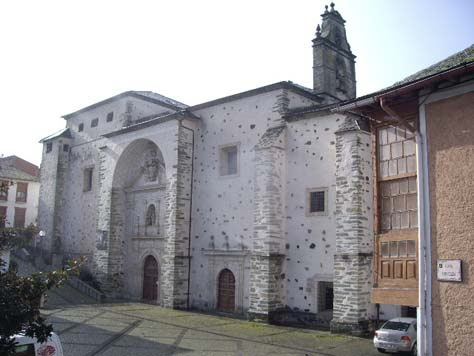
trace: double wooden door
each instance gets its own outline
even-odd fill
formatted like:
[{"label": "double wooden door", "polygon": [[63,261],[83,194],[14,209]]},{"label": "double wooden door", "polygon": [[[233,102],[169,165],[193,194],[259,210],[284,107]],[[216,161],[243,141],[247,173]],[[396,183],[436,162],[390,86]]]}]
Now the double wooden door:
[{"label": "double wooden door", "polygon": [[218,282],[218,310],[228,312],[234,312],[235,308],[235,278],[232,272],[228,269],[223,269],[219,275]]},{"label": "double wooden door", "polygon": [[158,264],[156,260],[153,256],[150,255],[146,257],[144,265],[143,284],[143,299],[156,302],[158,298],[158,281],[159,275]]}]

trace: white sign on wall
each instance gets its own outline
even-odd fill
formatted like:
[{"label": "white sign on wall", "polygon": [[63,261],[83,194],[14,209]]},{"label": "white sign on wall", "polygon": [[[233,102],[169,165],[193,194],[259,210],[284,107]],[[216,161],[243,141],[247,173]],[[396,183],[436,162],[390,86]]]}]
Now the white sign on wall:
[{"label": "white sign on wall", "polygon": [[437,260],[437,277],[438,281],[451,281],[460,282],[462,281],[462,277],[461,260]]}]

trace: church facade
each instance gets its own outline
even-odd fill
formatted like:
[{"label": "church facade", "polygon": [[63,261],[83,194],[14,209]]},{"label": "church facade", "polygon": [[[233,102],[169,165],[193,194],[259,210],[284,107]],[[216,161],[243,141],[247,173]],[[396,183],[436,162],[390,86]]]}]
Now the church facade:
[{"label": "church facade", "polygon": [[129,91],[64,116],[67,128],[43,140],[39,213],[39,228],[46,232],[42,247],[55,259],[66,257],[86,256],[88,266],[108,296],[133,300],[148,300],[169,308],[213,310],[247,315],[251,318],[269,320],[285,313],[307,315],[332,315],[331,329],[356,332],[365,330],[374,313],[370,298],[373,239],[371,140],[364,121],[355,116],[330,111],[336,104],[356,97],[355,60],[347,40],[343,18],[333,5],[322,14],[322,26],[318,25],[313,44],[314,89],[308,89],[290,82],[280,82],[191,107],[153,92]]}]

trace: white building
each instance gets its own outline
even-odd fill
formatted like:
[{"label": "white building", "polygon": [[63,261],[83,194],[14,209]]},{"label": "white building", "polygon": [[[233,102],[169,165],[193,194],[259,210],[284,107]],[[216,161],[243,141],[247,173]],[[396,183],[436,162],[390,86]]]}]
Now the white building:
[{"label": "white building", "polygon": [[0,192],[0,217],[0,227],[11,227],[24,228],[31,224],[36,225],[38,212],[39,188],[39,179],[38,175],[39,171],[38,167],[16,156],[11,156],[0,158],[0,180],[5,185],[9,187],[7,191]]},{"label": "white building", "polygon": [[243,314],[262,319],[289,318],[296,313],[314,322],[323,311],[334,309],[333,329],[357,332],[366,329],[370,314],[369,294],[372,254],[372,215],[370,138],[358,118],[329,112],[335,103],[355,97],[355,68],[342,17],[332,6],[324,12],[314,40],[314,89],[308,89],[290,82],[280,82],[191,107],[153,92],[129,91],[64,116],[67,128],[42,140],[44,144],[41,171],[40,228],[46,231],[45,245],[53,255],[87,255],[90,267],[108,295],[138,300],[150,299],[166,307],[209,309]]}]

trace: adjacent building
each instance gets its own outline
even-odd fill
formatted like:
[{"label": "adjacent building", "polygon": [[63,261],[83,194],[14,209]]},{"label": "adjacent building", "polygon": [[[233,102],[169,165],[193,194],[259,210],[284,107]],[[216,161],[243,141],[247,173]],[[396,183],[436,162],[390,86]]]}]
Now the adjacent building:
[{"label": "adjacent building", "polygon": [[471,351],[470,341],[472,334],[474,309],[470,299],[474,293],[474,282],[471,277],[474,264],[474,186],[472,177],[474,173],[474,45],[409,77],[387,89],[344,103],[335,110],[339,112],[351,112],[369,120],[372,134],[374,191],[374,264],[372,302],[377,303],[419,307],[418,346],[421,355],[468,355]]},{"label": "adjacent building", "polygon": [[36,224],[38,211],[39,189],[39,168],[33,164],[16,156],[0,157],[0,181],[5,185],[9,187],[7,191],[0,192],[0,224],[0,228],[9,227],[23,228],[31,224]]}]

